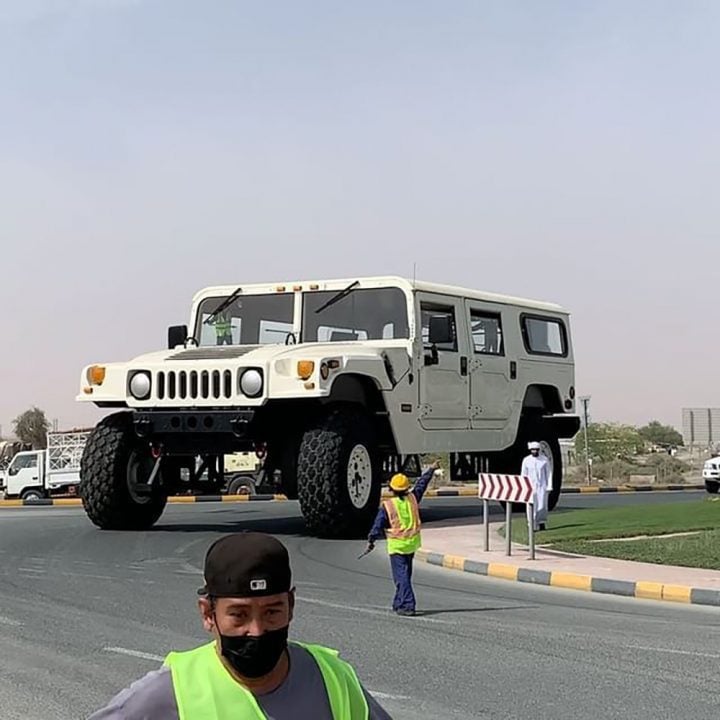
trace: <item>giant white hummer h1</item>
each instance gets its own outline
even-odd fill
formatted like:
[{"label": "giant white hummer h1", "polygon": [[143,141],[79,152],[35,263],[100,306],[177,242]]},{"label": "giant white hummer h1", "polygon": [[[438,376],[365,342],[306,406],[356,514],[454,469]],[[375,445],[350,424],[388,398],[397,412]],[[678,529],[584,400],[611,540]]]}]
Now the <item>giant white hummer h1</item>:
[{"label": "giant white hummer h1", "polygon": [[339,537],[365,534],[377,510],[385,473],[416,464],[420,453],[449,453],[452,479],[475,479],[480,471],[518,473],[528,440],[539,440],[553,467],[552,508],[557,501],[563,475],[558,439],[574,437],[581,423],[575,411],[574,367],[568,314],[557,305],[392,277],[207,288],[195,295],[189,325],[169,328],[167,350],[141,356],[129,362],[90,365],[82,373],[79,400],[118,411],[102,419],[89,438],[81,464],[81,494],[87,514],[95,524],[104,529],[143,529],[155,524],[183,474],[183,486],[199,484],[201,476],[222,484],[224,454],[252,450],[265,454],[266,467],[277,472],[285,495],[298,499],[309,531],[317,535]]}]

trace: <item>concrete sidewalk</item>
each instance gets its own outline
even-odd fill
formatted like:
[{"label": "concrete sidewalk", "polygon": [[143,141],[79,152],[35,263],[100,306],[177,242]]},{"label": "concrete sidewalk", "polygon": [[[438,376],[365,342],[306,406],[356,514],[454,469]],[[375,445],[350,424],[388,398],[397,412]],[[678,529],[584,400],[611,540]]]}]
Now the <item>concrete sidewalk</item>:
[{"label": "concrete sidewalk", "polygon": [[[417,556],[418,560],[452,569],[515,581],[640,598],[708,605],[720,606],[720,571],[661,565],[563,553],[536,546],[536,559],[531,561],[528,547],[513,543],[511,556],[505,555],[505,538],[498,533],[504,522],[492,522],[490,530],[490,552],[483,552],[483,526],[473,519],[472,521],[430,523],[422,526],[423,546]],[[524,517],[513,517],[513,522],[524,522]]]}]

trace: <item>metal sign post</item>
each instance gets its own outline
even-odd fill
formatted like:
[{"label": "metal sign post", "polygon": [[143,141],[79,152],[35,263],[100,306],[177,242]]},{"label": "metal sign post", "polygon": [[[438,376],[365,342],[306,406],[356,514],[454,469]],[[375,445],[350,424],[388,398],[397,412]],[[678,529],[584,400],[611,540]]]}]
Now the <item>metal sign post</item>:
[{"label": "metal sign post", "polygon": [[506,524],[505,528],[506,536],[506,555],[511,557],[512,543],[511,531],[512,509],[512,503],[508,502],[506,504]]},{"label": "metal sign post", "polygon": [[529,511],[528,520],[527,518],[528,526],[528,535],[529,539],[530,559],[535,560],[535,547],[534,524],[534,503],[530,502],[528,505]]},{"label": "metal sign post", "polygon": [[483,499],[483,518],[484,540],[484,551],[489,553],[489,502],[487,499]]}]

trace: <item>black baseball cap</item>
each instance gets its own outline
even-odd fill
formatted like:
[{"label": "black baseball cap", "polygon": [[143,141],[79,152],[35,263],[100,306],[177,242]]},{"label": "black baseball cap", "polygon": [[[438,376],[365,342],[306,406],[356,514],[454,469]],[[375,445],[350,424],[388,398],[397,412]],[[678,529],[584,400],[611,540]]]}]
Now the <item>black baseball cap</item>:
[{"label": "black baseball cap", "polygon": [[205,586],[198,590],[198,594],[221,598],[226,597],[248,598],[273,595],[291,591],[291,572],[288,552],[284,545],[273,536],[262,533],[246,531],[225,536],[214,542],[207,551],[204,568]]}]

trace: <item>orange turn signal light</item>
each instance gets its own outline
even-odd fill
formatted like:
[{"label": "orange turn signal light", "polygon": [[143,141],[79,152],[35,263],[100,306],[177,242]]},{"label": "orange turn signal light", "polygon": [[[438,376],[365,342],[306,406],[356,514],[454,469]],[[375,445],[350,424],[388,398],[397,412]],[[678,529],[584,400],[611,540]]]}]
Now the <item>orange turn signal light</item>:
[{"label": "orange turn signal light", "polygon": [[87,372],[87,377],[89,385],[102,385],[105,379],[106,375],[106,368],[102,366],[95,365],[90,367]]},{"label": "orange turn signal light", "polygon": [[315,365],[314,361],[303,360],[297,363],[297,373],[299,377],[303,380],[308,380],[312,375],[314,371]]}]

